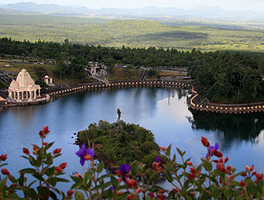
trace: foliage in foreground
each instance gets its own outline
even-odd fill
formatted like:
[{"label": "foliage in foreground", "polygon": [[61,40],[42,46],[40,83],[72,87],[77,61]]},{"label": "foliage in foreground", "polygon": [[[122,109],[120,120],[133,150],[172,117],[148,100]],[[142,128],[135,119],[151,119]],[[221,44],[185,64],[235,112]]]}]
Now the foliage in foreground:
[{"label": "foliage in foreground", "polygon": [[[32,152],[23,147],[23,157],[29,161],[30,167],[25,169],[21,169],[19,178],[14,178],[5,166],[8,164],[3,162],[8,158],[6,154],[0,155],[0,164],[1,172],[4,177],[0,182],[0,199],[96,199],[144,199],[148,200],[155,199],[257,199],[264,199],[264,194],[263,173],[254,172],[254,166],[245,166],[245,170],[241,172],[236,172],[236,169],[228,165],[229,157],[224,157],[219,150],[219,144],[211,145],[206,137],[202,137],[201,142],[206,148],[205,157],[201,158],[201,164],[195,165],[188,159],[184,159],[185,153],[177,148],[177,154],[170,155],[171,145],[166,148],[160,146],[160,149],[167,159],[165,163],[159,156],[153,162],[151,168],[147,168],[142,163],[136,162],[129,164],[121,164],[117,170],[107,174],[101,174],[105,164],[102,162],[96,166],[94,158],[94,150],[83,145],[75,154],[80,157],[81,166],[87,161],[90,166],[83,175],[78,173],[70,177],[73,183],[66,194],[56,188],[57,183],[69,181],[60,177],[68,163],[64,162],[57,166],[53,165],[53,160],[61,155],[61,149],[59,148],[49,152],[53,142],[49,143],[43,141],[49,132],[47,125],[39,133],[41,140],[41,146],[34,144]],[[170,189],[161,187],[155,184],[161,175],[166,176],[166,181],[171,184]]]}]

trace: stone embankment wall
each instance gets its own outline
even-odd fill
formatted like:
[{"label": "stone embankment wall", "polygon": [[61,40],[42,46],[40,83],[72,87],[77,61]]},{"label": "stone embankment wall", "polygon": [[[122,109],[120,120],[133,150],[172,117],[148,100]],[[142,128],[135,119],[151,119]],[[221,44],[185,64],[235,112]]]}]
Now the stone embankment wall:
[{"label": "stone embankment wall", "polygon": [[192,96],[187,99],[187,104],[189,108],[199,111],[213,112],[217,113],[236,114],[243,114],[250,113],[263,112],[264,110],[264,102],[247,103],[239,104],[231,104],[211,103],[203,103],[198,93],[192,88],[191,91],[192,92]]}]

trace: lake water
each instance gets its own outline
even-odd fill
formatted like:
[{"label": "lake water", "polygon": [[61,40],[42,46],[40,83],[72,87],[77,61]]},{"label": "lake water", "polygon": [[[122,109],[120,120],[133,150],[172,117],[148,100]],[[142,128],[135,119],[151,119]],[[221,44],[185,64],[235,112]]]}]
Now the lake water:
[{"label": "lake water", "polygon": [[129,123],[139,124],[154,133],[157,143],[161,146],[167,146],[172,143],[174,152],[176,147],[187,151],[186,158],[190,156],[195,164],[199,163],[201,157],[205,156],[207,150],[200,144],[201,136],[206,136],[213,145],[217,141],[224,156],[230,156],[229,164],[235,166],[239,171],[243,170],[245,165],[250,165],[254,164],[256,169],[264,173],[264,113],[245,115],[225,115],[193,112],[189,111],[186,102],[186,90],[166,88],[124,88],[122,89],[106,89],[94,91],[87,91],[60,97],[47,104],[43,105],[24,107],[17,107],[0,110],[0,154],[8,154],[8,168],[12,174],[16,176],[18,170],[24,167],[29,167],[27,160],[21,158],[23,146],[32,150],[32,144],[40,144],[40,139],[38,133],[44,126],[48,125],[51,132],[47,137],[46,141],[56,141],[53,148],[62,148],[63,155],[57,159],[56,164],[67,161],[68,165],[66,169],[67,174],[82,170],[78,157],[75,154],[79,147],[74,145],[75,138],[74,133],[87,128],[89,124],[101,120],[112,122],[116,121],[117,117],[117,107],[122,111],[121,119]]}]

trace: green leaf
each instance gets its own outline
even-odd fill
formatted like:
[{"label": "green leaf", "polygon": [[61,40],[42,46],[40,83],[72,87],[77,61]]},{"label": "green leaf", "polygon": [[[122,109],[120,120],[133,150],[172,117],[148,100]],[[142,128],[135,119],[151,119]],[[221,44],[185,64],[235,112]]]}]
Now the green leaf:
[{"label": "green leaf", "polygon": [[260,194],[261,193],[263,192],[263,187],[264,183],[263,185],[263,180],[258,180],[257,183],[257,188]]},{"label": "green leaf", "polygon": [[36,173],[32,175],[37,179],[41,181],[44,181],[44,179],[39,173]]},{"label": "green leaf", "polygon": [[83,194],[79,191],[76,191],[75,194],[75,199],[82,200],[84,200],[85,199]]},{"label": "green leaf", "polygon": [[171,172],[166,171],[165,174],[168,181],[171,182],[173,181],[173,179],[170,173]]},{"label": "green leaf", "polygon": [[74,176],[70,176],[74,182],[75,181],[77,183],[82,183],[83,180],[80,178]]},{"label": "green leaf", "polygon": [[39,193],[43,199],[48,199],[49,197],[49,189],[46,187],[39,187],[41,186],[37,187],[37,189]]},{"label": "green leaf", "polygon": [[113,183],[109,182],[105,184],[100,184],[92,189],[95,189],[93,190],[104,189],[112,185],[112,184]]},{"label": "green leaf", "polygon": [[178,148],[176,147],[177,152],[178,152],[181,157],[183,156],[183,152]]},{"label": "green leaf", "polygon": [[[18,180],[19,185],[22,186],[24,185],[24,175],[20,175],[19,179]],[[26,181],[25,180],[25,182],[26,182]]]},{"label": "green leaf", "polygon": [[127,196],[130,194],[127,192],[125,192],[120,195],[118,195],[116,199],[119,200],[119,199],[122,200],[127,199]]},{"label": "green leaf", "polygon": [[170,156],[171,148],[172,145],[170,144],[167,148],[165,154],[168,156]]},{"label": "green leaf", "polygon": [[49,149],[54,143],[55,142],[50,142],[46,148],[47,149]]},{"label": "green leaf", "polygon": [[49,193],[50,191],[50,196],[53,200],[57,200],[58,199],[56,195],[53,191],[50,190]]},{"label": "green leaf", "polygon": [[52,176],[50,175],[54,174],[55,170],[55,167],[52,167],[48,169],[47,170],[45,174],[48,176]]},{"label": "green leaf", "polygon": [[69,180],[62,178],[57,178],[57,182],[71,182]]},{"label": "green leaf", "polygon": [[47,182],[48,182],[53,186],[55,186],[57,182],[57,178],[56,177],[52,177],[48,179]]},{"label": "green leaf", "polygon": [[218,186],[217,186],[214,184],[212,184],[210,188],[211,193],[213,197],[217,199],[219,195],[219,190]]},{"label": "green leaf", "polygon": [[30,189],[29,190],[25,192],[27,196],[33,199],[38,199],[38,197],[37,192],[33,189],[32,188]]},{"label": "green leaf", "polygon": [[202,158],[201,157],[202,164],[203,162],[203,167],[204,167],[206,171],[212,171],[212,167],[213,169],[212,164],[209,160]]},{"label": "green leaf", "polygon": [[3,178],[0,182],[0,191],[3,191],[7,181],[7,177]]},{"label": "green leaf", "polygon": [[32,168],[31,168],[26,168],[19,171],[19,172],[33,174],[38,172],[34,169]]},{"label": "green leaf", "polygon": [[0,167],[2,167],[6,165],[8,165],[8,163],[4,163],[0,165]]},{"label": "green leaf", "polygon": [[104,169],[104,162],[100,162],[97,168],[99,173],[103,171],[102,170]]},{"label": "green leaf", "polygon": [[111,177],[111,182],[114,188],[117,189],[118,185],[118,182],[116,178],[115,177]]}]

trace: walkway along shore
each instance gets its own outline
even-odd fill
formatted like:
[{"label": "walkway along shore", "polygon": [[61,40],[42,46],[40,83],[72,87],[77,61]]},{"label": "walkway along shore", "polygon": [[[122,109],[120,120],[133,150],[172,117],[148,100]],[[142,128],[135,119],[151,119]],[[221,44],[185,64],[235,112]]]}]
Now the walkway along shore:
[{"label": "walkway along shore", "polygon": [[107,84],[103,83],[92,83],[84,84],[77,86],[71,86],[67,88],[59,89],[55,91],[47,93],[47,96],[51,97],[48,100],[31,103],[27,102],[22,103],[24,102],[16,103],[7,101],[4,103],[0,104],[0,108],[5,108],[13,106],[24,106],[36,104],[41,104],[46,103],[50,101],[50,99],[62,96],[63,95],[71,94],[77,92],[88,90],[103,89],[119,88],[126,87],[149,87],[147,86],[156,87],[174,87],[178,88],[189,89],[191,88],[191,84],[190,82],[182,81],[164,81],[152,80],[148,80],[146,81],[121,81],[111,82]]},{"label": "walkway along shore", "polygon": [[192,86],[191,93],[192,93],[191,97],[187,97],[187,103],[188,107],[194,110],[201,111],[230,114],[244,114],[249,113],[264,112],[264,102],[247,103],[241,104],[227,104],[217,103],[203,102],[197,91],[196,92]]},{"label": "walkway along shore", "polygon": [[[195,110],[200,111],[220,113],[231,114],[244,114],[249,113],[264,112],[264,102],[249,103],[241,104],[227,104],[204,102],[202,100],[198,93],[192,86],[191,82],[185,81],[167,81],[149,80],[144,81],[122,81],[110,82],[109,84],[101,83],[92,83],[69,87],[70,88],[63,89],[48,93],[47,97],[48,96],[55,98],[60,96],[69,94],[81,91],[89,90],[102,89],[120,88],[125,87],[171,87],[187,89],[190,91],[191,95],[190,97],[187,97],[187,104],[189,108]],[[0,108],[5,108],[13,106],[18,106],[47,103],[50,99],[49,98],[43,101],[31,103],[31,104],[27,103],[23,104],[22,101],[20,104],[16,104],[9,102],[5,102],[4,104],[0,104]]]},{"label": "walkway along shore", "polygon": [[178,88],[189,89],[191,88],[191,84],[190,82],[182,81],[162,81],[152,80],[149,80],[145,81],[123,81],[111,82],[108,84],[101,83],[85,84],[78,86],[72,88],[64,89],[57,91],[49,93],[49,94],[51,97],[58,96],[69,93],[87,90],[100,89],[106,88],[107,89],[125,87],[143,87],[147,86],[164,87],[174,87]]}]

